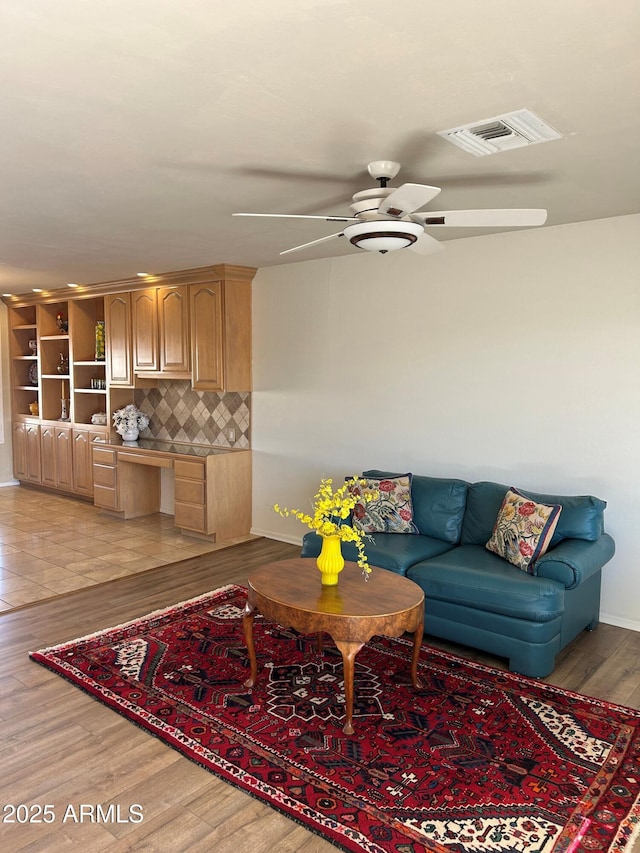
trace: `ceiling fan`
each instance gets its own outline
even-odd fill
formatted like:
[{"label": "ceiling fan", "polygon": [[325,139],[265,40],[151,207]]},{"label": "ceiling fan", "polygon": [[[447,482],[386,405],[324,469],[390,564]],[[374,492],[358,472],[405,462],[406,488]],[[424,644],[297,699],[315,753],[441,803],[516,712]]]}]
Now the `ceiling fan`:
[{"label": "ceiling fan", "polygon": [[379,187],[358,192],[352,197],[351,216],[255,213],[235,213],[231,215],[276,218],[317,219],[325,221],[350,223],[341,231],[285,250],[280,255],[292,253],[342,237],[358,248],[382,253],[407,248],[420,254],[430,254],[443,248],[439,242],[427,233],[426,228],[453,227],[530,227],[544,225],[548,212],[543,209],[493,209],[417,212],[440,193],[440,188],[421,184],[406,183],[396,188],[387,185],[400,171],[400,164],[394,161],[382,160],[370,163],[367,168],[370,175],[379,183]]}]

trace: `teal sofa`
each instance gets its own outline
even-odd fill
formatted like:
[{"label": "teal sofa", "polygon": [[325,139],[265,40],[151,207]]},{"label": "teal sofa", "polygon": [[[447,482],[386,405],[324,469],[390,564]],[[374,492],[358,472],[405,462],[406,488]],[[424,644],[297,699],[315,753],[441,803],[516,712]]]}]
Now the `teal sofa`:
[{"label": "teal sofa", "polygon": [[[508,486],[492,482],[468,483],[462,480],[413,475],[411,490],[414,518],[418,533],[375,533],[364,547],[371,565],[404,575],[419,585],[425,593],[425,633],[507,658],[510,670],[532,677],[545,677],[554,670],[556,655],[584,629],[593,630],[599,621],[601,570],[615,552],[614,540],[604,530],[604,501],[596,497],[551,495],[522,490],[535,502],[563,506],[547,552],[537,560],[533,574],[528,574],[486,548]],[[302,557],[317,557],[322,539],[310,532],[303,538]],[[344,559],[355,561],[357,555],[353,543],[343,543]],[[363,477],[393,477],[399,475],[377,470],[363,471]]]}]

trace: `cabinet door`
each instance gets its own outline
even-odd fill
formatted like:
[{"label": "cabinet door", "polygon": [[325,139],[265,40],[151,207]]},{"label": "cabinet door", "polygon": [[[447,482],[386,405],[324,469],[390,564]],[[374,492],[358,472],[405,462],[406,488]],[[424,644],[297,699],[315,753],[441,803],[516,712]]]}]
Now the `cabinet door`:
[{"label": "cabinet door", "polygon": [[68,490],[73,490],[73,467],[72,452],[71,429],[58,427],[55,431],[56,483],[57,487]]},{"label": "cabinet door", "polygon": [[168,288],[160,288],[157,292],[158,327],[159,337],[159,362],[161,372],[188,372],[190,367],[189,336],[189,310],[187,290],[185,286]]},{"label": "cabinet door", "polygon": [[77,430],[73,429],[73,447],[72,451],[73,461],[73,488],[76,493],[89,496],[93,495],[93,477],[91,451],[91,444],[89,432],[85,430]]},{"label": "cabinet door", "polygon": [[131,294],[132,306],[133,360],[133,372],[159,371],[157,312],[157,292],[155,288],[150,290],[135,291]]},{"label": "cabinet door", "polygon": [[190,291],[192,365],[192,385],[194,389],[215,391],[224,389],[223,338],[223,312],[222,283],[191,284]]},{"label": "cabinet door", "polygon": [[21,422],[13,424],[13,455],[14,477],[19,480],[27,480],[27,455],[26,432],[26,425]]},{"label": "cabinet door", "polygon": [[57,484],[56,467],[56,442],[55,427],[43,426],[41,432],[41,455],[42,475],[41,482],[45,485],[55,488]]},{"label": "cabinet door", "polygon": [[41,458],[40,435],[40,429],[39,425],[26,424],[26,477],[29,481],[39,483],[41,480]]},{"label": "cabinet door", "polygon": [[107,295],[105,300],[107,381],[111,385],[132,386],[131,304],[129,293]]},{"label": "cabinet door", "polygon": [[73,487],[71,441],[71,429],[64,427],[42,426],[41,431],[41,482],[45,485],[71,491]]}]

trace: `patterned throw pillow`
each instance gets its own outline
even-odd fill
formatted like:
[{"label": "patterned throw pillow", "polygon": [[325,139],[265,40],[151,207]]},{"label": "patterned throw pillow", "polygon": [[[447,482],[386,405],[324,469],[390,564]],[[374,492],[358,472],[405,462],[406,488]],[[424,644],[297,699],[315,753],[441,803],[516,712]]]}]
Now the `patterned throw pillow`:
[{"label": "patterned throw pillow", "polygon": [[535,561],[546,552],[556,527],[562,507],[558,505],[547,505],[534,502],[511,486],[506,494],[497,517],[491,537],[486,544],[487,549],[497,554],[527,573],[535,575]]},{"label": "patterned throw pillow", "polygon": [[357,496],[368,490],[380,492],[377,500],[365,502],[357,502],[353,511],[353,526],[366,533],[407,533],[416,534],[420,532],[413,522],[413,508],[411,494],[412,474],[408,474],[390,478],[363,478],[364,485],[353,482],[349,490]]}]

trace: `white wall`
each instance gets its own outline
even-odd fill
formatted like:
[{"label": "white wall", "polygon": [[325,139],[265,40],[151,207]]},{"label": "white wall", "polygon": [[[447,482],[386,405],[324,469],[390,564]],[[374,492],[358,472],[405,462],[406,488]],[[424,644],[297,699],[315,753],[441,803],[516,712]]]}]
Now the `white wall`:
[{"label": "white wall", "polygon": [[306,508],[323,474],[339,477],[371,467],[472,480],[490,479],[532,490],[569,494],[594,494],[608,501],[605,526],[617,541],[617,554],[604,570],[601,619],[640,631],[638,585],[640,466],[640,276],[640,215],[446,242],[446,251],[424,258],[407,251],[384,256],[359,253],[345,257],[260,269],[254,282],[254,380],[252,438],[254,457],[254,532],[297,543],[306,529],[293,519],[282,520],[270,509],[273,503]]}]

